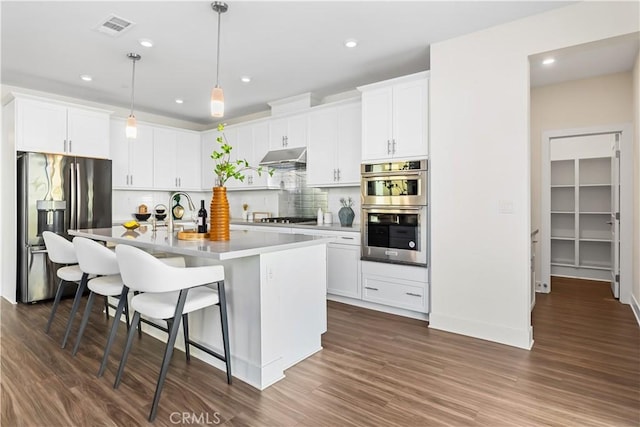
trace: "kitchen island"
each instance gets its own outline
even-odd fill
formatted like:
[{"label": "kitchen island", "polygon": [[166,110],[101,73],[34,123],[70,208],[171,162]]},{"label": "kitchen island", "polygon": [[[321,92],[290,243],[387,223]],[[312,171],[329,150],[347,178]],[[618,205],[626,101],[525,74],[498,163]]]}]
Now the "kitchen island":
[{"label": "kitchen island", "polygon": [[[224,242],[178,240],[174,233],[168,234],[163,228],[153,232],[151,227],[128,231],[120,226],[110,228],[77,230],[70,230],[69,234],[117,244],[129,244],[157,254],[163,253],[184,256],[189,267],[216,264],[225,266],[225,284],[227,301],[232,369],[233,376],[261,390],[283,378],[285,369],[321,350],[321,334],[326,331],[326,243],[332,239],[301,235],[232,230],[230,241]],[[189,325],[191,339],[217,351],[222,352],[221,331],[217,306],[191,314]],[[192,347],[192,355],[223,370],[224,363]],[[166,342],[166,334],[144,325],[142,330]],[[185,349],[181,336],[176,343],[176,348]]]}]

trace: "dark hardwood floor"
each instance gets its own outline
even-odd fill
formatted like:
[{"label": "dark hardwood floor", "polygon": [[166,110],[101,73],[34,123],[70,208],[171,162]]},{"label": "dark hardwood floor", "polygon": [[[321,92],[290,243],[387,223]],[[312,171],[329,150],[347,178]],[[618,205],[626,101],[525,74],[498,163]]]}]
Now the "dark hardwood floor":
[{"label": "dark hardwood floor", "polygon": [[[300,426],[442,426],[640,426],[640,330],[629,307],[614,301],[606,284],[555,278],[551,295],[538,295],[533,317],[535,342],[532,352],[427,328],[422,322],[329,302],[328,332],[323,337],[324,350],[286,371],[286,378],[261,393],[237,379],[228,387],[224,373],[194,358],[188,366],[181,351],[174,354],[155,425]],[[98,303],[77,357],[59,347],[71,301],[63,304],[48,336],[43,331],[51,303],[13,306],[1,301],[1,426],[126,426],[145,425],[161,360],[163,344],[147,335],[135,342],[120,389],[111,388],[124,336],[122,327],[104,378],[95,378],[108,328]]]}]

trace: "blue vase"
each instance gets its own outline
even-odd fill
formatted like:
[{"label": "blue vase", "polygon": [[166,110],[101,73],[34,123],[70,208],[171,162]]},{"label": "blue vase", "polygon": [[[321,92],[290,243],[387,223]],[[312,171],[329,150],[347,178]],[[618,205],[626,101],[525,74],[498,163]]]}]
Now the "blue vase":
[{"label": "blue vase", "polygon": [[342,207],[338,212],[338,216],[340,221],[340,225],[343,227],[351,227],[355,216],[355,214],[352,208],[350,207]]}]

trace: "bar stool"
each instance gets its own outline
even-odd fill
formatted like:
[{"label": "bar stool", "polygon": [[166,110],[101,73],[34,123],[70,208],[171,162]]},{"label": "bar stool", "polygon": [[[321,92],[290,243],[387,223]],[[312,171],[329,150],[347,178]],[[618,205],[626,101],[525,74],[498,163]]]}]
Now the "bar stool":
[{"label": "bar stool", "polygon": [[[134,310],[132,322],[136,324],[141,314],[152,318],[168,320],[169,335],[157,384],[149,417],[150,423],[155,419],[159,401],[172,354],[181,318],[185,326],[188,321],[188,313],[215,305],[219,305],[223,339],[224,355],[219,354],[197,343],[191,341],[188,336],[188,327],[185,327],[185,349],[188,354],[191,344],[226,363],[227,382],[231,384],[231,371],[226,303],[224,284],[224,268],[220,266],[210,266],[187,268],[178,268],[167,265],[142,250],[126,245],[118,245],[115,250],[123,281],[130,289],[144,292],[133,297],[130,304]],[[135,330],[130,328],[125,347],[113,387],[118,388],[132,344]],[[205,286],[217,282],[217,291]]]},{"label": "bar stool", "polygon": [[80,269],[73,244],[65,238],[50,231],[44,231],[42,234],[50,261],[59,264],[66,264],[66,266],[60,267],[56,273],[58,278],[60,278],[51,312],[45,328],[45,333],[49,333],[50,327],[60,302],[65,286],[70,283],[78,285],[62,343],[62,348],[65,347],[71,328],[72,322],[79,305],[81,297],[87,282],[88,275]]},{"label": "bar stool", "polygon": [[[128,288],[124,287],[115,253],[100,243],[83,237],[74,237],[73,243],[80,268],[84,273],[99,276],[89,280],[87,285],[90,292],[72,353],[74,356],[77,352],[90,316],[94,300],[97,295],[103,296],[105,300],[109,297],[122,296],[114,317],[114,326],[119,323],[124,308],[127,328],[129,329]],[[107,357],[111,346],[107,346],[103,357]],[[105,307],[108,316],[108,303]]]}]

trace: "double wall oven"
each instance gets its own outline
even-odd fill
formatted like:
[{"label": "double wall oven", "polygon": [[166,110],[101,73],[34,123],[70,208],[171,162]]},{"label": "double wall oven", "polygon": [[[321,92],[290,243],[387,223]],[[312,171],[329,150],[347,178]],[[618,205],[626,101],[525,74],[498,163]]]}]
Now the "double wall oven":
[{"label": "double wall oven", "polygon": [[428,258],[427,232],[428,228],[427,205],[427,159],[422,160],[396,161],[362,164],[361,169],[362,217],[361,221],[362,251],[362,260],[426,266]]}]

